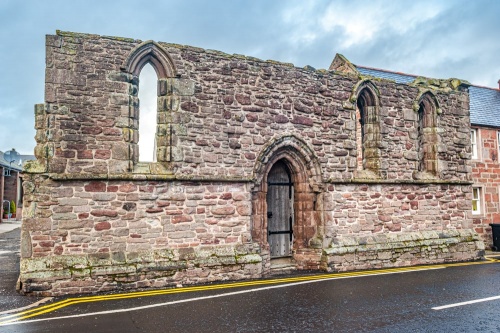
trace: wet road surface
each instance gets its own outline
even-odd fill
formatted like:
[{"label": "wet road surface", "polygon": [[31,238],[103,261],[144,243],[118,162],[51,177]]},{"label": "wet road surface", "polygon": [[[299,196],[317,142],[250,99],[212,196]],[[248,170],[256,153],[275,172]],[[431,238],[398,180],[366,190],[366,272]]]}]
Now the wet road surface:
[{"label": "wet road surface", "polygon": [[[484,264],[450,265],[429,266],[419,270],[398,269],[338,274],[330,274],[251,281],[160,290],[147,290],[128,294],[85,296],[74,298],[60,298],[45,306],[24,314],[25,319],[7,325],[7,320],[15,320],[15,317],[0,316],[0,332],[85,332],[90,329],[96,332],[500,332],[500,263],[492,262]],[[437,310],[433,308],[445,305],[491,297],[499,298]]]},{"label": "wet road surface", "polygon": [[[13,229],[14,230],[0,234],[0,314],[7,310],[27,306],[41,299],[41,298],[22,296],[16,292],[16,284],[19,274],[19,266],[20,258],[19,254],[20,248],[20,228]],[[2,332],[1,327],[0,332]]]}]

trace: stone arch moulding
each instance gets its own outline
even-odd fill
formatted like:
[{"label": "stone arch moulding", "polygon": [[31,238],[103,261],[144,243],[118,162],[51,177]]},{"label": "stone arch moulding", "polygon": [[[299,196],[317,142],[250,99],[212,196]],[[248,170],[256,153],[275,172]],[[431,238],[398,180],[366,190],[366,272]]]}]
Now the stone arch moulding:
[{"label": "stone arch moulding", "polygon": [[359,81],[354,85],[349,101],[353,106],[354,109],[355,107],[358,96],[361,91],[366,88],[370,91],[374,98],[373,102],[377,107],[381,105],[379,105],[380,96],[380,92],[376,85],[369,79],[365,79]]},{"label": "stone arch moulding", "polygon": [[427,89],[422,89],[424,90],[419,90],[419,92],[413,103],[413,111],[418,112],[420,108],[420,104],[426,100],[431,102],[434,109],[437,115],[441,114],[442,112],[439,102],[436,96],[431,90]]},{"label": "stone arch moulding", "polygon": [[138,77],[142,69],[147,63],[151,63],[156,72],[159,79],[163,79],[177,76],[177,71],[173,61],[166,50],[156,42],[150,40],[142,43],[137,46],[132,50],[123,64],[121,69]]},{"label": "stone arch moulding", "polygon": [[279,158],[277,156],[293,158],[296,163],[301,163],[304,168],[304,172],[307,172],[310,187],[315,192],[319,192],[322,182],[321,168],[313,149],[306,144],[303,140],[294,135],[285,135],[272,140],[266,144],[259,155],[253,171],[253,177],[255,184],[261,184],[270,168],[270,164],[274,164]]}]

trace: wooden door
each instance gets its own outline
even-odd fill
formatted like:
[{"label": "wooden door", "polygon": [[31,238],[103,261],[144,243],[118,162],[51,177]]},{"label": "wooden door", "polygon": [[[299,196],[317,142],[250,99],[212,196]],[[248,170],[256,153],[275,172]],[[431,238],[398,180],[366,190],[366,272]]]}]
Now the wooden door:
[{"label": "wooden door", "polygon": [[291,256],[293,237],[293,185],[291,181],[290,173],[286,165],[279,160],[271,169],[268,175],[267,209],[268,233],[268,241],[270,246],[271,258]]}]

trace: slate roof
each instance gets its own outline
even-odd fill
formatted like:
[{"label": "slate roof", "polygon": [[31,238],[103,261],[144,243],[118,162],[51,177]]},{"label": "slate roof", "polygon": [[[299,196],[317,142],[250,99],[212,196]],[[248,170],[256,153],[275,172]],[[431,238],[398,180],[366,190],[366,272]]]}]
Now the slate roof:
[{"label": "slate roof", "polygon": [[477,86],[469,86],[470,102],[470,112],[471,124],[476,125],[480,125],[494,127],[500,127],[500,90]]},{"label": "slate roof", "polygon": [[23,167],[23,163],[29,160],[36,160],[36,157],[33,155],[21,155],[20,153],[19,157],[20,159],[15,161],[11,163],[7,162],[4,158],[4,153],[0,151],[0,166],[7,167],[8,167],[14,170],[21,171]]},{"label": "slate roof", "polygon": [[396,72],[387,71],[373,68],[360,66],[356,66],[357,70],[363,75],[368,75],[384,79],[392,80],[396,82],[396,83],[400,83],[407,84],[413,81],[417,76],[413,75]]},{"label": "slate roof", "polygon": [[[477,86],[473,85],[469,87],[470,105],[470,120],[472,125],[476,125],[492,127],[500,127],[500,90],[492,88]],[[407,74],[360,66],[356,66],[357,70],[363,75],[368,75],[380,78],[392,80],[398,83],[407,84],[413,81],[418,76]]]}]

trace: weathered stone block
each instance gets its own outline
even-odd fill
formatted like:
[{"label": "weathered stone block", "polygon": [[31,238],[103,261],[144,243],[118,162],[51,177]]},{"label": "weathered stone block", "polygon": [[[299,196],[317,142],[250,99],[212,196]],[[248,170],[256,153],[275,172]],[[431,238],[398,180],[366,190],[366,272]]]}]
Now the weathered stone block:
[{"label": "weathered stone block", "polygon": [[107,230],[111,229],[111,224],[109,222],[105,221],[104,222],[100,222],[96,224],[95,223],[94,229],[97,231]]},{"label": "weathered stone block", "polygon": [[99,201],[112,201],[116,198],[116,194],[114,193],[94,193],[92,196],[92,200]]},{"label": "weathered stone block", "polygon": [[[106,190],[106,185],[104,182],[92,181],[84,186],[85,191],[90,192],[105,192]],[[86,203],[87,202],[83,203],[86,204]]]},{"label": "weathered stone block", "polygon": [[114,217],[118,216],[118,212],[113,210],[99,209],[95,209],[97,210],[93,210],[89,213],[93,216],[100,217],[104,216],[109,217]]},{"label": "weathered stone block", "polygon": [[224,206],[222,207],[216,207],[211,209],[211,213],[215,215],[231,215],[235,213],[235,207],[231,206]]},{"label": "weathered stone block", "polygon": [[168,237],[172,239],[187,239],[196,237],[196,233],[192,231],[179,231],[177,232],[172,232],[168,233]]}]

